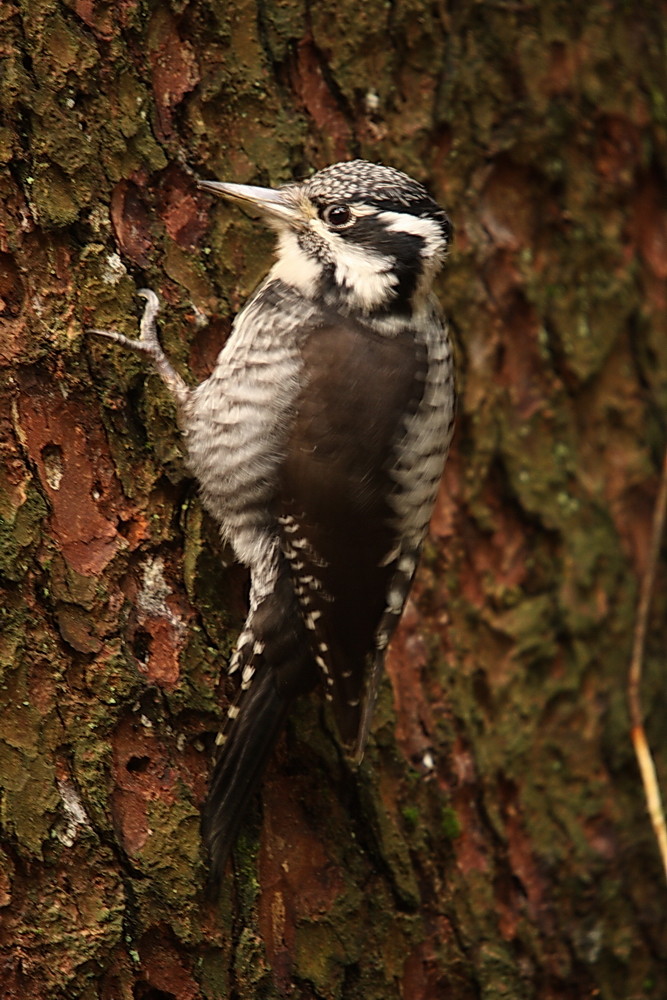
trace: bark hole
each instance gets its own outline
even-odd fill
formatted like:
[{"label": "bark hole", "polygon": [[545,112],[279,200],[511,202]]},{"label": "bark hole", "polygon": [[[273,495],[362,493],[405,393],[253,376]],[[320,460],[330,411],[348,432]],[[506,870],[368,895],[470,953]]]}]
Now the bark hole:
[{"label": "bark hole", "polygon": [[131,773],[136,773],[140,774],[146,771],[150,763],[150,757],[146,756],[133,756],[126,762],[126,770]]}]

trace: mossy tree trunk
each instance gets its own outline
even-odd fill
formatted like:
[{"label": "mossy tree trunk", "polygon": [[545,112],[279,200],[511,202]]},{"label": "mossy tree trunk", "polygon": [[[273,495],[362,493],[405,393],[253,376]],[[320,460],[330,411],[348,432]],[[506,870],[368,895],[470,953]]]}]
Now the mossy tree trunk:
[{"label": "mossy tree trunk", "polygon": [[[666,892],[631,748],[624,694],[639,580],[644,569],[667,411],[667,131],[664,4],[475,2],[242,0],[102,3],[95,0],[6,0],[1,10],[0,137],[0,446],[0,706],[0,994],[5,997],[170,1000],[282,998],[349,1000],[515,998],[664,998],[667,994]],[[91,324],[135,334],[139,287],[153,287],[163,299],[162,339],[172,359],[191,379],[205,376],[238,308],[269,264],[272,239],[240,213],[197,192],[192,173],[244,182],[280,183],[338,159],[357,155],[394,164],[426,182],[454,219],[458,238],[439,290],[458,341],[461,398],[456,440],[414,594],[393,647],[366,762],[358,777],[347,772],[317,699],[305,700],[290,722],[238,846],[217,907],[204,901],[199,815],[210,762],[203,734],[214,729],[231,686],[219,681],[243,613],[245,579],[228,561],[185,473],[173,406],[141,361],[82,333]],[[654,600],[642,695],[659,772],[666,782],[664,683],[667,600],[663,568]]]}]

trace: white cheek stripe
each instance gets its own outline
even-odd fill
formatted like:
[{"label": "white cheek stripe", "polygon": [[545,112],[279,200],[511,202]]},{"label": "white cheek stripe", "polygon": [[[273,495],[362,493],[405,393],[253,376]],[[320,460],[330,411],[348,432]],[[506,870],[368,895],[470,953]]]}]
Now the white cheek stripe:
[{"label": "white cheek stripe", "polygon": [[423,257],[441,256],[445,249],[445,243],[440,225],[432,219],[426,218],[419,218],[409,213],[402,213],[386,211],[379,214],[379,219],[384,222],[388,231],[402,232],[421,237],[425,242],[425,247],[422,253]]},{"label": "white cheek stripe", "polygon": [[329,239],[333,249],[333,254],[336,267],[335,274],[336,283],[347,286],[352,296],[362,309],[369,311],[390,299],[398,279],[393,272],[394,258],[374,253],[366,249],[358,249],[334,234],[329,234]]},{"label": "white cheek stripe", "polygon": [[[278,231],[279,246],[277,260],[270,272],[270,279],[278,279],[297,290],[307,298],[312,298],[317,290],[327,262],[335,266],[335,282],[347,290],[350,304],[368,314],[394,297],[398,278],[394,271],[395,258],[356,246],[328,228],[317,215],[309,220],[309,225],[317,239],[326,248],[323,260],[314,257],[300,246],[297,234],[288,227],[280,227]],[[446,246],[441,227],[434,219],[416,217],[408,212],[382,211],[377,216],[390,232],[406,233],[423,239],[421,255],[431,268],[437,267],[444,255]],[[353,209],[358,216],[373,214],[375,210],[365,205],[358,205]]]},{"label": "white cheek stripe", "polygon": [[[309,223],[319,239],[327,248],[327,257],[335,266],[335,282],[347,289],[355,305],[365,311],[370,311],[390,298],[397,280],[393,272],[394,259],[374,252],[366,248],[358,248],[350,244],[339,235],[331,232],[319,218],[312,218]],[[300,247],[296,232],[282,227],[279,234],[278,258],[270,272],[270,279],[278,279],[297,289],[309,299],[316,293],[325,264]]]}]

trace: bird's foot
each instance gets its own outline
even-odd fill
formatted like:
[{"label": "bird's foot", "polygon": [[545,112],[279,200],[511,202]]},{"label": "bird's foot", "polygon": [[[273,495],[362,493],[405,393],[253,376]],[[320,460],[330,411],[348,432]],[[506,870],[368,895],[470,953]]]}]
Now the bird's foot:
[{"label": "bird's foot", "polygon": [[86,332],[107,338],[125,347],[149,357],[165,384],[180,403],[185,403],[190,391],[186,383],[171,365],[162,348],[158,338],[156,320],[160,307],[158,296],[151,289],[142,289],[137,293],[147,301],[140,324],[140,336],[134,340],[114,331],[95,328],[87,328]]}]

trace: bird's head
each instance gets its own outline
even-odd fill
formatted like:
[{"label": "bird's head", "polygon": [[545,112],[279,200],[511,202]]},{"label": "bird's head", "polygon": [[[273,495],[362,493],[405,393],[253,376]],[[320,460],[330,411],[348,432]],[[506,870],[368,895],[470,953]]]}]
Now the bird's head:
[{"label": "bird's head", "polygon": [[308,298],[320,298],[333,308],[369,318],[412,314],[422,308],[429,294],[433,278],[441,266],[451,237],[451,226],[447,216],[419,183],[394,168],[359,160],[331,165],[306,180],[275,189],[200,180],[200,187],[258,210],[278,233],[278,259],[270,275],[295,287]]}]

